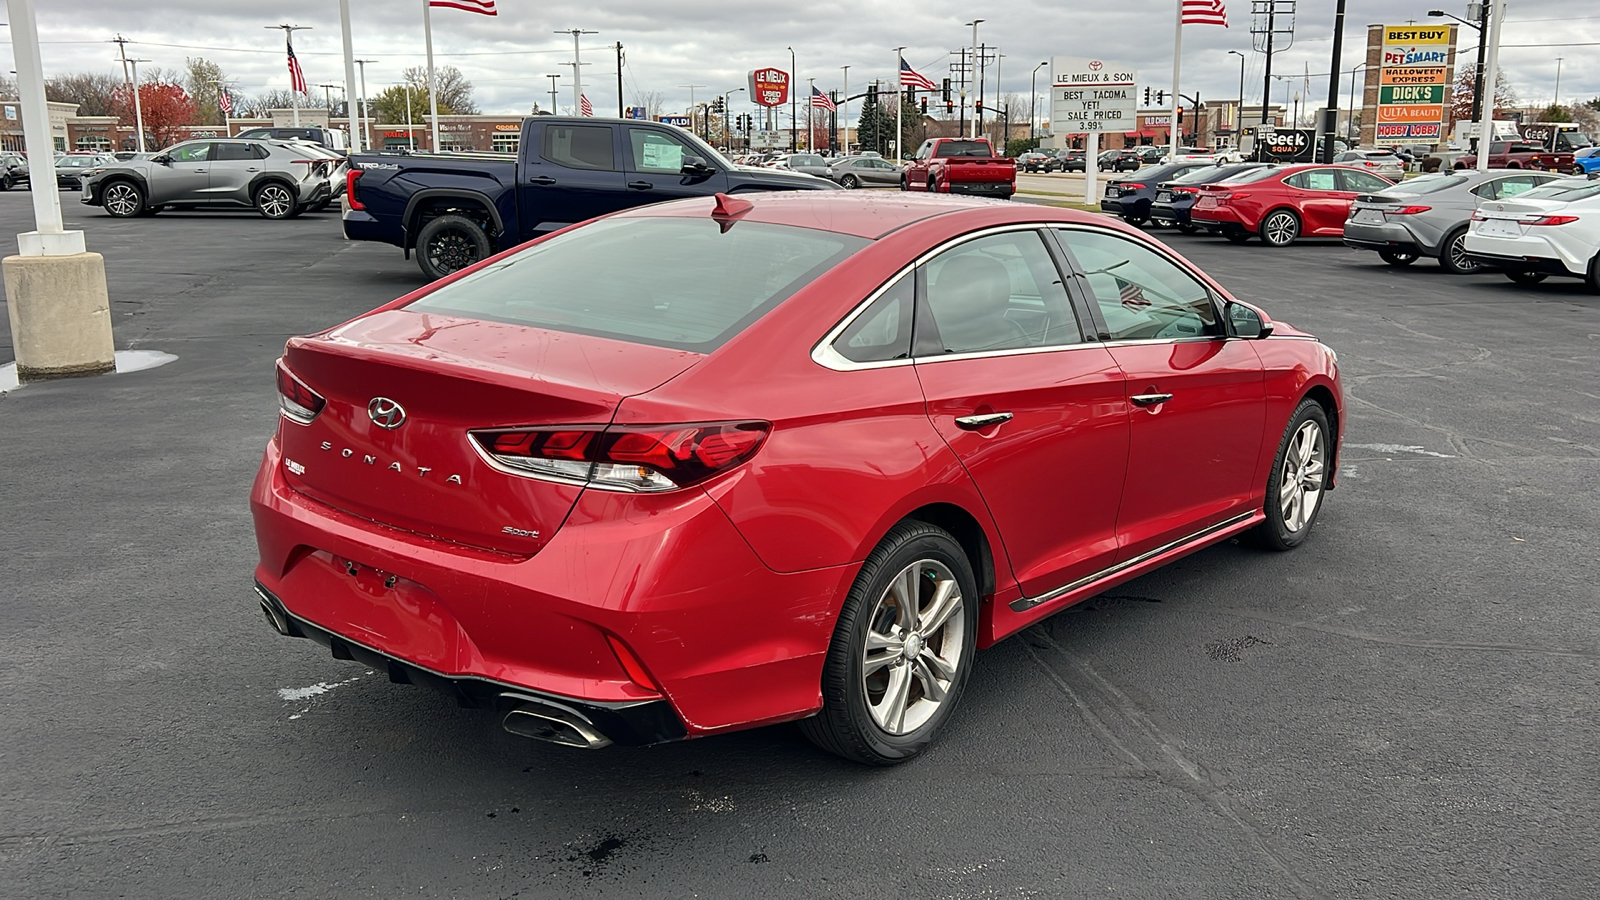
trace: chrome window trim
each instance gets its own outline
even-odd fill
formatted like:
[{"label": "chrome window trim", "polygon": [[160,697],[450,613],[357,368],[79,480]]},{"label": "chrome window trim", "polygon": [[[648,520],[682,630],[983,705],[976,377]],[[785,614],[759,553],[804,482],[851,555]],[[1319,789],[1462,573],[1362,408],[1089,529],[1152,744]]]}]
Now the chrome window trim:
[{"label": "chrome window trim", "polygon": [[[833,348],[833,344],[846,329],[890,288],[897,284],[901,278],[913,275],[916,269],[952,247],[977,239],[997,234],[1019,231],[1039,232],[1058,223],[1034,222],[993,226],[957,236],[937,245],[897,271],[823,336],[810,353],[812,360],[823,367],[837,371],[889,368],[917,363],[1058,351],[1100,344],[1090,335],[1077,343],[931,356],[862,363],[849,360]],[[1068,272],[1066,278],[1076,274]]]},{"label": "chrome window trim", "polygon": [[1252,510],[1239,514],[1168,543],[1051,590],[1034,598],[1021,597],[1008,604],[1014,612],[1024,612],[1099,581],[1112,576],[1186,545],[1217,534],[1248,520],[1256,513]]}]

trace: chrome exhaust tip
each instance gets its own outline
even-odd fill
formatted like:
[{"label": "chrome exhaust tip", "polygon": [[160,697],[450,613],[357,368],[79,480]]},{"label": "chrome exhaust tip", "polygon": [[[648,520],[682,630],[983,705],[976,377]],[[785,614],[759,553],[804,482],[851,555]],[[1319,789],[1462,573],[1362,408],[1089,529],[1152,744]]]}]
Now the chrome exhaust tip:
[{"label": "chrome exhaust tip", "polygon": [[603,735],[589,719],[577,711],[545,700],[515,694],[502,694],[501,698],[518,704],[508,712],[501,725],[508,732],[522,737],[584,749],[599,749],[610,745],[612,741]]},{"label": "chrome exhaust tip", "polygon": [[258,600],[264,616],[273,629],[283,636],[297,636],[296,632],[292,627],[286,612],[266,593],[257,587]]}]

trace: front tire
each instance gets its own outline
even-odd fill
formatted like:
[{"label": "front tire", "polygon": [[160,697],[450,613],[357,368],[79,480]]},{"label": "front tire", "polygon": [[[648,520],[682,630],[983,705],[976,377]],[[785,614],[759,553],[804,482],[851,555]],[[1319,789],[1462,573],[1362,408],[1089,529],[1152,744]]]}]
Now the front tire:
[{"label": "front tire", "polygon": [[1462,227],[1448,235],[1443,243],[1439,259],[1441,267],[1449,273],[1459,275],[1475,274],[1483,267],[1466,255],[1464,244],[1468,228]]},{"label": "front tire", "polygon": [[857,189],[860,185],[859,179],[852,175],[846,175],[840,182],[841,186],[846,189]]},{"label": "front tire", "polygon": [[262,217],[276,220],[287,219],[297,214],[300,210],[294,192],[283,184],[273,181],[264,184],[257,188],[253,197],[254,206]]},{"label": "front tire", "polygon": [[1268,214],[1259,225],[1259,235],[1264,243],[1272,247],[1285,247],[1293,243],[1300,234],[1300,218],[1292,211],[1285,209],[1279,209]]},{"label": "front tire", "polygon": [[1597,254],[1589,263],[1584,281],[1587,288],[1593,293],[1600,294],[1600,254]]},{"label": "front tire", "polygon": [[416,245],[419,267],[430,280],[436,280],[461,270],[491,255],[492,248],[488,237],[477,223],[461,215],[443,215],[429,221],[419,232]]},{"label": "front tire", "polygon": [[1417,260],[1418,256],[1414,253],[1391,251],[1379,251],[1379,255],[1382,260],[1390,266],[1399,267],[1409,266]]},{"label": "front tire", "polygon": [[979,598],[973,570],[962,548],[948,532],[921,521],[905,521],[894,527],[862,565],[841,611],[827,655],[822,678],[823,708],[819,714],[799,723],[801,731],[820,748],[867,765],[890,766],[911,759],[928,748],[952,714],[970,672],[976,644]]},{"label": "front tire", "polygon": [[1319,513],[1326,487],[1331,457],[1331,431],[1326,413],[1318,402],[1308,398],[1303,400],[1291,418],[1281,441],[1268,478],[1264,507],[1265,519],[1253,532],[1257,542],[1268,549],[1283,551],[1293,549],[1308,537]]},{"label": "front tire", "polygon": [[102,193],[102,205],[108,214],[114,217],[126,218],[140,215],[145,209],[145,199],[142,191],[133,181],[119,180],[106,185]]}]

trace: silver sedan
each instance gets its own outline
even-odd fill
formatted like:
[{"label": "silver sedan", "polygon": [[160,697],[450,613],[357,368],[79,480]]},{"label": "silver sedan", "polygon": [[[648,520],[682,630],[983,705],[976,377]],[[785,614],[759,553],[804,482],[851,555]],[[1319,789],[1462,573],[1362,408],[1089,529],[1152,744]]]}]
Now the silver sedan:
[{"label": "silver sedan", "polygon": [[1475,273],[1481,267],[1465,256],[1464,241],[1472,214],[1480,201],[1506,200],[1560,176],[1538,171],[1498,169],[1482,172],[1465,170],[1419,176],[1370,194],[1359,195],[1352,204],[1343,232],[1344,244],[1355,248],[1376,251],[1384,262],[1396,266],[1408,266],[1422,256],[1436,257],[1444,269],[1455,274]]},{"label": "silver sedan", "polygon": [[901,173],[899,168],[881,157],[856,156],[840,159],[828,168],[828,176],[843,187],[849,189],[868,187],[893,187],[897,189],[900,185]]}]

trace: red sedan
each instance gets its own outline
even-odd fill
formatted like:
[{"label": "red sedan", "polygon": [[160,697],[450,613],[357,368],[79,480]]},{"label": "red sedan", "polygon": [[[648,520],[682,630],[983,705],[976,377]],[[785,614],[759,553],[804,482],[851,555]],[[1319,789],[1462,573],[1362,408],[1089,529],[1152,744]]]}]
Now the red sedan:
[{"label": "red sedan", "polygon": [[700,198],[630,210],[564,230],[493,257],[329,331],[290,340],[276,372],[282,416],[253,486],[260,604],[279,633],[311,638],[400,682],[438,686],[466,705],[495,710],[510,732],[583,747],[661,742],[794,719],[823,748],[869,764],[890,764],[917,755],[948,720],[974,663],[974,652],[1077,602],[1227,537],[1249,531],[1267,548],[1290,549],[1305,540],[1333,481],[1344,417],[1334,351],[1245,303],[1166,247],[1108,218],[1056,209],[934,196],[841,193]]},{"label": "red sedan", "polygon": [[1226,182],[1199,186],[1198,197],[1191,211],[1191,224],[1213,233],[1219,233],[1235,243],[1242,243],[1257,234],[1268,246],[1287,246],[1300,237],[1340,237],[1351,205],[1358,194],[1376,192],[1394,183],[1380,176],[1351,167],[1311,164],[1254,169]]}]

